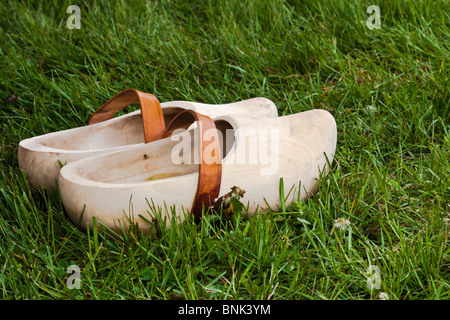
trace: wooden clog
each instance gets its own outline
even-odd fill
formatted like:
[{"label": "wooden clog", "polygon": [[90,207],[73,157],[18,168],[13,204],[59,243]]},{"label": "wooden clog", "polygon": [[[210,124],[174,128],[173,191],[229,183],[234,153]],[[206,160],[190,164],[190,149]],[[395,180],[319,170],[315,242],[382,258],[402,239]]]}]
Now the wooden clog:
[{"label": "wooden clog", "polygon": [[[336,123],[332,115],[324,110],[312,110],[301,113],[279,117],[255,117],[232,115],[221,116],[207,122],[198,120],[195,127],[188,130],[190,123],[198,118],[186,111],[176,116],[167,127],[164,134],[165,138],[130,148],[73,162],[63,167],[58,178],[62,202],[72,222],[83,229],[92,226],[93,218],[114,230],[119,230],[131,221],[138,224],[139,228],[145,232],[149,232],[153,205],[166,214],[170,223],[172,212],[176,212],[182,222],[186,218],[182,212],[192,212],[196,217],[200,217],[199,202],[205,210],[214,205],[214,200],[228,193],[235,185],[245,191],[241,200],[251,214],[269,207],[275,208],[280,205],[279,182],[283,177],[285,190],[291,190],[292,199],[304,199],[315,192],[322,172],[327,173],[335,152],[337,137]],[[174,205],[175,211],[169,210]]]},{"label": "wooden clog", "polygon": [[[71,162],[88,157],[128,148],[160,139],[166,126],[176,114],[183,110],[193,110],[214,118],[221,115],[235,114],[256,115],[267,117],[277,117],[277,109],[273,102],[265,98],[256,98],[229,104],[215,105],[183,101],[176,101],[160,103],[154,95],[138,91],[134,89],[126,89],[109,100],[93,114],[87,126],[80,127],[47,134],[23,140],[19,144],[18,155],[19,167],[26,171],[29,183],[33,187],[37,188],[43,185],[50,189],[56,189],[55,182],[61,167]],[[139,102],[140,110],[114,118],[115,112],[135,102]]]}]

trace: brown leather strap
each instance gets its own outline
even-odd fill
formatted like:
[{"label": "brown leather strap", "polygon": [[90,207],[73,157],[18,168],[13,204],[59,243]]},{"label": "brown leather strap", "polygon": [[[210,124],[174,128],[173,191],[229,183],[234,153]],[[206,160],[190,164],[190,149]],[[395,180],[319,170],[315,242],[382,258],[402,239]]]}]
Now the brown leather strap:
[{"label": "brown leather strap", "polygon": [[93,113],[88,123],[89,125],[101,122],[112,118],[116,112],[135,102],[139,102],[143,121],[145,143],[161,139],[165,129],[165,125],[162,110],[159,101],[154,95],[138,91],[138,90],[129,88],[131,89],[126,89],[119,93],[109,100]]},{"label": "brown leather strap", "polygon": [[[197,113],[192,110],[184,110],[174,117],[167,127],[163,136],[164,138],[172,135],[173,131],[180,128],[184,129],[188,129],[191,124],[196,120],[198,125],[200,158],[199,175],[197,189],[192,209],[192,212],[196,221],[201,218],[203,205],[205,206],[205,210],[212,205],[219,194],[222,172],[220,144],[215,124],[212,119],[207,116]],[[207,143],[203,140],[207,131],[213,141]]]}]

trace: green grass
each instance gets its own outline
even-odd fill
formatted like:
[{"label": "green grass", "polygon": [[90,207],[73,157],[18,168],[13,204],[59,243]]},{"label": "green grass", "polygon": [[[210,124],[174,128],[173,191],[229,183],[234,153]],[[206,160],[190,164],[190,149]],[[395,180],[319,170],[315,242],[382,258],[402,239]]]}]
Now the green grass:
[{"label": "green grass", "polygon": [[[0,6],[0,233],[0,298],[7,299],[376,299],[382,291],[392,299],[450,299],[450,186],[449,11],[448,0],[392,1],[299,1],[85,1],[77,2],[81,8],[81,30],[66,28],[68,1],[1,1]],[[335,159],[329,175],[321,180],[317,194],[309,200],[286,204],[253,218],[236,215],[228,222],[214,215],[204,217],[198,226],[190,222],[167,229],[160,227],[155,235],[144,235],[133,229],[112,237],[99,230],[83,233],[69,222],[57,193],[30,188],[17,163],[17,148],[20,140],[37,135],[85,125],[93,111],[118,92],[129,87],[155,94],[161,101],[186,100],[208,103],[227,103],[263,95],[276,103],[280,116],[316,108],[326,109],[334,115],[338,126],[338,142]],[[367,29],[367,6],[377,4],[381,10],[381,29]],[[79,265],[81,273],[81,289],[71,289],[66,285],[68,265]],[[368,269],[373,264],[380,268],[380,289],[367,287]],[[332,228],[338,217],[351,221],[352,231]],[[280,189],[277,183],[266,188]]]}]

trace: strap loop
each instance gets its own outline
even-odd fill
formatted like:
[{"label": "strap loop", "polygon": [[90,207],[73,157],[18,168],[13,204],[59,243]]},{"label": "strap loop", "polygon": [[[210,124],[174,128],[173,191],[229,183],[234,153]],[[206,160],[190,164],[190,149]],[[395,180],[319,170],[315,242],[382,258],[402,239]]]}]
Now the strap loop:
[{"label": "strap loop", "polygon": [[165,129],[164,119],[161,107],[157,98],[152,94],[141,92],[135,89],[129,88],[131,89],[126,89],[119,93],[109,100],[93,113],[88,123],[89,125],[101,122],[112,118],[116,112],[135,102],[139,102],[143,122],[145,143],[161,139]]},{"label": "strap loop", "polygon": [[[221,183],[222,171],[220,142],[218,136],[216,127],[214,121],[209,117],[198,113],[192,110],[184,110],[174,117],[167,127],[162,137],[165,138],[171,136],[174,130],[181,128],[188,129],[191,124],[197,121],[198,125],[200,159],[198,185],[192,208],[192,212],[196,222],[201,218],[203,205],[205,206],[205,210],[213,204],[215,199],[218,197]],[[203,139],[207,135],[214,140],[207,144]]]}]

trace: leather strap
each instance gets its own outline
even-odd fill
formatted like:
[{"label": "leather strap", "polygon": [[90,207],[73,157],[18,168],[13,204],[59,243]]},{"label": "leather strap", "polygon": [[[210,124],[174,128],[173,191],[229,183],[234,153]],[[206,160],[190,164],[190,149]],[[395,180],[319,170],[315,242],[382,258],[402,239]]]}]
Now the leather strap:
[{"label": "leather strap", "polygon": [[[196,121],[198,125],[200,158],[199,175],[197,189],[192,209],[192,212],[196,222],[202,217],[202,207],[205,206],[205,210],[212,205],[219,194],[222,174],[221,153],[220,144],[215,124],[210,117],[200,114],[192,110],[184,110],[174,117],[167,127],[163,135],[164,138],[171,136],[174,130],[181,128],[188,129],[191,124]],[[204,139],[206,131],[213,141],[209,143],[205,143]]]},{"label": "leather strap", "polygon": [[93,113],[88,123],[89,125],[101,122],[112,118],[116,112],[135,102],[139,102],[143,122],[145,143],[161,139],[165,129],[164,118],[160,104],[157,98],[152,94],[141,92],[135,89],[129,88],[131,89],[126,89],[119,93],[109,100]]}]

